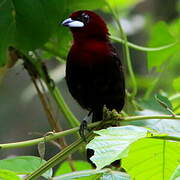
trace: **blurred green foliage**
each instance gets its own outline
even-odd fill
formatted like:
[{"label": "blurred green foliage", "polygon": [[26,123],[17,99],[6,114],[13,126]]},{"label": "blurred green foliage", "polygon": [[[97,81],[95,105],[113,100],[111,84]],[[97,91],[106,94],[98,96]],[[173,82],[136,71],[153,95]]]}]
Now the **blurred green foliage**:
[{"label": "blurred green foliage", "polygon": [[[172,43],[175,43],[177,40],[177,38],[173,37],[169,31],[168,25],[164,22],[159,22],[153,26],[151,30],[150,37],[149,46],[152,47],[156,47]],[[173,56],[178,49],[177,49],[178,47],[180,51],[180,45],[176,45],[176,46],[169,48],[168,49],[156,52],[148,52],[148,68],[150,69],[153,67],[157,67],[159,72],[163,70],[161,67],[165,61],[173,61],[172,59],[168,59]]]},{"label": "blurred green foliage", "polygon": [[[29,51],[36,52],[37,49],[40,53],[37,63],[46,59],[51,60],[53,56],[62,63],[64,63],[68,52],[72,42],[72,37],[68,29],[60,26],[60,23],[74,11],[82,9],[94,10],[103,15],[112,34],[120,39],[120,34],[114,19],[112,11],[115,12],[121,23],[121,18],[129,20],[133,13],[131,10],[137,6],[143,0],[93,0],[89,1],[85,0],[43,0],[39,1],[35,0],[0,0],[0,76],[4,74],[4,68],[10,63],[8,59],[8,47],[13,46],[29,57]],[[180,18],[174,19],[170,22],[161,21],[155,22],[152,15],[147,13],[143,14],[145,22],[144,27],[137,32],[140,33],[146,31],[146,38],[149,40],[143,41],[149,47],[159,47],[173,43],[175,46],[159,51],[143,51],[147,58],[141,59],[143,62],[141,66],[135,69],[146,69],[144,74],[139,73],[135,74],[138,87],[138,93],[135,99],[131,99],[131,90],[133,89],[130,76],[126,72],[127,104],[125,111],[128,115],[137,115],[168,114],[172,115],[167,109],[168,106],[175,114],[180,114],[180,79],[179,74],[180,60]],[[166,147],[163,143],[167,141],[156,141],[152,140],[142,140],[137,142],[131,146],[131,150],[129,155],[123,162],[123,164],[129,174],[135,177],[141,176],[143,170],[143,177],[148,177],[158,169],[164,167],[164,171],[160,174],[160,170],[156,177],[166,176],[168,179],[177,165],[177,144],[168,141]],[[16,172],[30,173],[37,168],[38,161],[33,157],[28,160],[26,156],[22,162],[19,156],[13,159],[0,161],[0,168],[8,169]],[[169,128],[175,136],[179,136],[179,132],[177,122],[165,123],[157,123],[155,128],[153,123],[149,125],[147,122],[143,121],[135,125],[146,126],[156,129],[163,127],[163,132],[168,132]],[[58,169],[55,175],[58,175],[71,172],[70,165],[65,161]],[[83,162],[75,161],[74,163],[76,170],[90,169],[90,166]],[[0,170],[0,178],[4,176],[8,177],[11,173]],[[111,177],[108,173],[103,175],[105,179]],[[169,161],[171,167],[169,172],[168,165]],[[142,157],[140,161],[133,159]],[[118,50],[121,43],[117,43]],[[124,65],[128,64],[124,58]],[[160,146],[163,152],[158,151]],[[157,161],[152,160],[154,155]],[[131,62],[137,63],[131,58]],[[11,163],[7,167],[8,160]],[[157,151],[159,155],[153,153]],[[146,162],[146,167],[142,162]],[[14,178],[19,179],[13,174]],[[31,169],[22,169],[28,167]],[[92,179],[87,177],[83,179]],[[171,150],[174,152],[172,156]],[[165,159],[161,159],[164,155]],[[134,168],[131,168],[132,164]]]},{"label": "blurred green foliage", "polygon": [[15,172],[3,169],[0,169],[0,179],[5,180],[21,180],[20,177],[17,176]]},{"label": "blurred green foliage", "polygon": [[6,50],[10,45],[18,48],[26,52],[37,48],[41,48],[49,39],[52,35],[56,34],[56,38],[58,38],[58,49],[69,43],[66,43],[70,40],[66,38],[67,30],[60,30],[59,26],[59,22],[60,22],[72,12],[75,10],[87,8],[90,9],[98,8],[104,5],[105,1],[101,0],[95,1],[89,1],[88,6],[87,5],[87,1],[83,0],[77,0],[79,1],[71,0],[50,0],[52,1],[44,0],[40,1],[34,0],[30,1],[24,0],[20,1],[16,0],[15,1],[11,0],[1,0],[0,5],[0,10],[1,12],[0,17],[1,21],[0,28],[0,37],[1,41],[0,50],[0,66],[6,64]]}]

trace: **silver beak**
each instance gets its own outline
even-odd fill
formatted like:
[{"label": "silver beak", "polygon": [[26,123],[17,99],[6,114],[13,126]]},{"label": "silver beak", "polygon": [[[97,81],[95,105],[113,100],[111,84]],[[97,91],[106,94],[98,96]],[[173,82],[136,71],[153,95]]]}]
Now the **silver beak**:
[{"label": "silver beak", "polygon": [[84,27],[84,23],[80,21],[76,20],[71,20],[73,19],[69,18],[65,20],[61,23],[63,26],[72,27]]}]

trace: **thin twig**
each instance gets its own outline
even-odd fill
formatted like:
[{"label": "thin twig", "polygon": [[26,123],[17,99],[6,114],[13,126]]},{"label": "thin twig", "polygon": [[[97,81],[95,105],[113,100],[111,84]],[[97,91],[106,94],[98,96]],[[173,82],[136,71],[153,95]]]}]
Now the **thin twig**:
[{"label": "thin twig", "polygon": [[[178,42],[176,42],[162,46],[158,47],[146,47],[137,45],[130,42],[127,42],[127,45],[131,48],[132,48],[136,50],[147,52],[160,51],[167,49],[174,46],[178,44]],[[125,41],[122,39],[114,36],[110,36],[110,37],[113,41],[118,42],[124,44],[125,44]]]}]

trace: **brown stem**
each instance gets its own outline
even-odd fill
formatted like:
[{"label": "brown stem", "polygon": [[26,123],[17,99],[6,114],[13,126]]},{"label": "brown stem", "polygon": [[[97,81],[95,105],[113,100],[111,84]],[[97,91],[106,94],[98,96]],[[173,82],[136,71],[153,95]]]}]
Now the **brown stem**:
[{"label": "brown stem", "polygon": [[[45,107],[49,109],[44,111],[47,112],[47,110],[49,110],[48,111],[51,116],[51,117],[48,118],[49,121],[49,123],[54,123],[50,126],[53,127],[54,127],[55,132],[60,132],[62,131],[62,127],[61,126],[55,118],[54,118],[55,116],[51,110],[53,109],[52,106],[51,102],[45,90],[45,88],[41,80],[39,78],[39,81],[43,91],[43,95],[40,91],[42,97],[44,97],[44,101],[46,101]],[[65,138],[60,138],[58,139],[52,143],[61,149],[65,149],[63,148],[67,147],[67,142],[66,144]],[[73,171],[75,171],[76,170],[73,164],[71,155],[69,155],[69,157],[67,159],[72,170]],[[48,117],[48,113],[47,116]]]},{"label": "brown stem", "polygon": [[[38,93],[38,95],[43,106],[43,107],[48,119],[48,121],[50,125],[55,132],[61,132],[62,130],[62,128],[59,123],[55,117],[51,103],[51,102],[45,90],[45,89],[44,85],[42,81],[39,77],[39,73],[38,76],[33,76],[34,73],[31,73],[31,69],[26,68],[28,71],[29,75],[30,75],[33,82]],[[55,143],[52,143],[58,147],[58,148],[63,149],[67,147],[67,144],[64,137],[62,138],[60,138],[53,142]],[[46,83],[52,83],[50,78],[46,67],[44,63],[40,64],[42,69],[44,72],[46,76]],[[69,162],[71,169],[74,170],[75,169],[73,165],[71,155],[69,155],[69,157],[67,159]],[[39,80],[40,85],[42,90],[40,90],[36,81],[36,79]],[[26,66],[27,68],[27,65]]]},{"label": "brown stem", "polygon": [[[13,47],[10,47],[9,49],[10,57],[13,61],[14,63],[14,59],[18,60],[19,58],[23,59],[24,63],[24,66],[28,73],[36,89],[42,105],[47,117],[49,123],[52,129],[56,132],[61,132],[62,130],[62,128],[59,123],[55,117],[51,103],[51,102],[45,90],[44,84],[42,82],[40,73],[37,68],[39,64],[40,69],[45,75],[45,82],[47,86],[53,82],[50,78],[46,67],[45,64],[42,63],[42,61],[35,61],[38,63],[37,66],[27,56],[22,53],[17,49]],[[64,138],[64,137],[56,140],[54,143],[59,149],[63,149],[67,147],[67,144]],[[70,165],[70,166],[72,170],[76,170],[75,169],[72,163],[72,159],[70,155],[68,158]],[[40,85],[39,87],[37,81],[39,81]]]}]

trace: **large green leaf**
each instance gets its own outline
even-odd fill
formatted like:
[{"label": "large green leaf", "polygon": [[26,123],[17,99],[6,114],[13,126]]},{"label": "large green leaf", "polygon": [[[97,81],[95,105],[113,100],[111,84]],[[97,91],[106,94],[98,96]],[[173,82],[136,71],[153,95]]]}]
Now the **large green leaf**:
[{"label": "large green leaf", "polygon": [[158,95],[155,96],[157,97],[152,97],[146,100],[141,99],[140,101],[139,99],[139,102],[141,106],[143,109],[147,109],[151,110],[165,114],[172,114],[163,106],[162,106],[156,98],[158,97],[160,100],[160,98],[164,100],[161,101],[166,102],[164,103],[168,105],[167,106],[171,108],[172,106],[169,100],[164,96],[158,94]]},{"label": "large green leaf", "polygon": [[[145,116],[157,115],[158,116],[164,114],[172,115],[172,104],[169,99],[165,96],[158,94],[146,100],[139,100],[139,105],[140,103],[141,107],[143,110],[134,112],[136,115]],[[151,119],[147,120],[148,119],[145,120],[128,122],[128,124],[132,124],[133,125],[147,127],[157,131],[160,133],[164,133],[169,135],[172,136],[180,136],[180,128],[179,130],[180,125],[180,121],[175,120],[163,119]],[[127,125],[127,122],[123,122],[123,125]]]},{"label": "large green leaf", "polygon": [[159,94],[156,94],[155,96],[156,100],[164,109],[170,113],[170,114],[175,116],[174,111],[173,113],[173,108],[171,103],[167,97]]},{"label": "large green leaf", "polygon": [[21,180],[20,177],[17,176],[16,173],[13,172],[8,170],[0,169],[0,180]]},{"label": "large green leaf", "polygon": [[120,0],[122,1],[118,0],[106,0],[106,1],[112,8],[125,9],[130,8],[134,6],[140,2],[144,0]]},{"label": "large green leaf", "polygon": [[[59,26],[59,22],[68,17],[69,14],[76,10],[81,9],[96,9],[103,6],[106,2],[103,0],[96,1],[94,0],[90,1],[82,0],[77,1],[73,0],[50,0],[52,1],[47,0],[43,0],[39,1],[35,0],[27,1],[29,0],[0,0],[0,13],[1,11],[0,17],[1,21],[0,26],[0,67],[6,63],[6,52],[8,46],[12,45],[21,50],[27,51],[42,47],[49,39],[53,35],[61,33],[60,38],[62,39],[56,43],[61,44],[59,49],[60,53],[64,45],[60,42],[62,41],[65,44],[66,41],[62,40],[67,37],[67,33],[62,33]],[[69,37],[67,40],[69,41]]]},{"label": "large green leaf", "polygon": [[180,77],[177,78],[173,80],[173,85],[174,89],[178,92],[180,92]]},{"label": "large green leaf", "polygon": [[170,180],[180,180],[180,164],[175,170],[172,175]]},{"label": "large green leaf", "polygon": [[[91,170],[77,171],[71,172],[73,173],[63,174],[63,175],[52,178],[52,180],[71,180],[75,179],[86,180],[84,179],[88,180],[92,180],[96,179],[97,176],[99,180],[130,180],[130,176],[128,174],[120,172],[115,171],[111,171],[111,169],[103,169],[101,170]],[[101,175],[102,173],[102,177]]]},{"label": "large green leaf", "polygon": [[[57,176],[62,175],[66,173],[71,173],[72,171],[71,167],[70,166],[70,162],[66,161],[62,163],[56,171],[54,176]],[[92,169],[92,167],[88,162],[84,161],[72,161],[71,164],[72,162],[73,166],[76,170],[76,171],[80,171],[85,170]],[[86,180],[91,178],[87,177],[89,178],[85,177],[81,179]]]},{"label": "large green leaf", "polygon": [[52,178],[52,180],[72,180],[76,179],[85,180],[92,180],[96,179],[97,175],[99,176],[99,175],[104,173],[106,172],[110,172],[110,170],[108,169],[105,169],[101,170],[89,170],[79,171],[75,171],[70,173],[64,174],[60,176],[55,176],[57,177]]},{"label": "large green leaf", "polygon": [[[43,57],[45,58],[49,58],[49,60],[52,56],[56,56],[62,58],[64,60],[65,60],[69,51],[71,45],[72,39],[72,34],[71,36],[69,28],[63,27],[59,27],[59,29],[51,38],[45,45],[44,48],[45,52],[44,50]],[[67,15],[64,19],[65,19],[69,16]]]},{"label": "large green leaf", "polygon": [[129,149],[130,145],[139,139],[146,137],[148,131],[146,128],[134,126],[124,126],[120,127],[112,127],[98,131],[94,132],[100,136],[95,137],[86,147],[87,148],[92,149],[95,151],[94,155],[90,158],[96,165],[97,169],[100,169],[110,164],[114,161],[122,158],[126,156],[127,156]]},{"label": "large green leaf", "polygon": [[143,180],[141,179],[152,180],[169,180],[171,176],[171,175],[175,169],[179,164],[180,158],[179,153],[180,155],[180,143],[176,142],[162,140],[145,138],[138,141],[131,145],[130,151],[127,157],[122,160],[122,167],[126,169],[127,173],[131,175],[131,177],[137,180]]},{"label": "large green leaf", "polygon": [[172,23],[168,26],[169,28],[169,30],[173,36],[177,38],[177,40],[180,40],[180,35],[179,37],[180,31],[180,18],[176,18],[178,19],[174,19]]},{"label": "large green leaf", "polygon": [[172,43],[177,43],[176,45],[169,48],[160,51],[148,52],[148,68],[150,69],[155,66],[156,67],[157,67],[159,71],[163,70],[160,68],[163,63],[175,54],[176,51],[177,53],[180,49],[180,45],[178,41],[178,38],[174,37],[169,31],[168,26],[165,22],[159,22],[153,26],[150,36],[150,40],[148,44],[148,46],[152,47],[156,47],[166,45]]},{"label": "large green leaf", "polygon": [[4,65],[6,60],[6,54],[7,48],[11,43],[11,46],[14,42],[15,26],[14,12],[13,9],[13,5],[10,0],[5,1],[1,0],[0,3],[0,12],[1,10],[0,17],[1,22],[0,25],[0,66]]},{"label": "large green leaf", "polygon": [[[16,173],[17,174],[29,174],[38,169],[42,164],[46,162],[46,161],[41,159],[41,158],[33,156],[18,156],[18,157],[6,159],[0,160],[0,169],[4,169],[12,171]],[[45,173],[43,174],[43,178],[44,177],[48,178],[52,176],[52,169],[50,169]]]},{"label": "large green leaf", "polygon": [[131,180],[130,176],[128,174],[116,171],[112,171],[109,173],[104,173],[102,177],[101,176],[100,180]]},{"label": "large green leaf", "polygon": [[91,10],[101,8],[105,5],[105,0],[97,0],[99,1],[95,0],[88,1],[86,0],[77,0],[79,1],[75,0],[70,0],[69,4],[69,8],[74,11],[77,10],[75,11],[80,10],[86,10],[84,9]]},{"label": "large green leaf", "polygon": [[[149,128],[161,134],[168,134],[170,136],[180,137],[180,121],[167,119],[156,119],[152,118],[154,119],[139,120],[128,122],[123,122],[120,124],[125,125],[132,125],[144,127]],[[144,110],[136,112],[136,115],[141,116],[161,116],[162,114],[162,112],[158,112],[157,110],[145,109]]]},{"label": "large green leaf", "polygon": [[47,0],[40,0],[42,1],[33,0],[29,1],[25,0],[17,1],[19,0],[5,0],[0,2],[0,10],[1,12],[0,17],[1,21],[0,30],[0,40],[1,38],[0,47],[0,65],[4,65],[6,58],[6,50],[9,45],[12,45],[23,50],[32,50],[39,47],[47,41],[52,32],[56,30],[58,20],[62,12],[57,6],[61,4],[56,0],[51,0],[51,3]]}]

